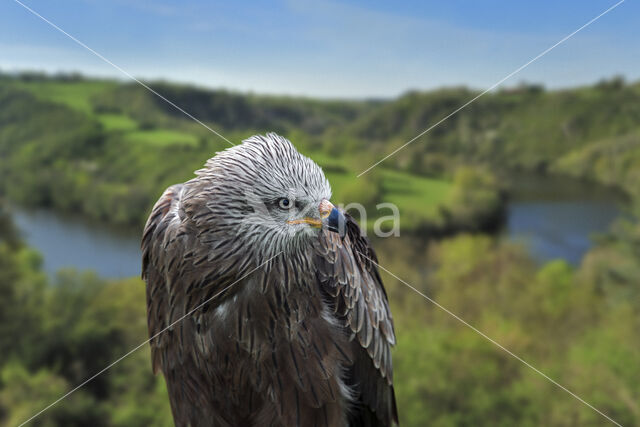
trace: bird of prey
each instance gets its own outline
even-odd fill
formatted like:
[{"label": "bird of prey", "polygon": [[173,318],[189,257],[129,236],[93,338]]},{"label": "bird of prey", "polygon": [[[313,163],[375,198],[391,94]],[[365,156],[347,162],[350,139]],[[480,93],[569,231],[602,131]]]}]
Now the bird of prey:
[{"label": "bird of prey", "polygon": [[191,181],[169,187],[155,205],[146,224],[142,240],[143,264],[153,371],[164,373],[175,424],[179,426],[390,426],[398,423],[392,378],[391,348],[395,343],[392,318],[373,249],[353,218],[330,204],[331,188],[320,167],[295,149],[290,141],[273,133],[265,136],[254,136],[213,156]]}]

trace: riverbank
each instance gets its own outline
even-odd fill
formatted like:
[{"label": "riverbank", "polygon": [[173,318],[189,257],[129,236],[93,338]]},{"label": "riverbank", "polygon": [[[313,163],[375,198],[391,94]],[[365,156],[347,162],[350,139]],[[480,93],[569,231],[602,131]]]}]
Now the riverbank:
[{"label": "riverbank", "polygon": [[[503,201],[502,218],[487,222],[485,230],[507,241],[522,243],[528,247],[534,259],[540,264],[555,259],[561,259],[576,266],[593,244],[592,238],[595,234],[607,232],[612,222],[624,212],[624,199],[607,188],[571,179],[533,175],[513,175],[513,181],[517,185],[510,189],[510,196]],[[14,205],[10,211],[13,219],[27,243],[43,254],[43,270],[52,277],[61,269],[93,270],[102,277],[117,278],[136,276],[140,274],[140,230],[110,226],[76,216],[66,216],[54,210],[21,208]],[[483,229],[471,229],[451,228],[447,234],[444,228],[423,229],[419,231],[403,228],[401,223],[400,236],[376,239],[376,246],[382,251],[386,250],[387,239],[404,242],[417,251],[425,250],[429,242],[466,231],[477,232]]]}]

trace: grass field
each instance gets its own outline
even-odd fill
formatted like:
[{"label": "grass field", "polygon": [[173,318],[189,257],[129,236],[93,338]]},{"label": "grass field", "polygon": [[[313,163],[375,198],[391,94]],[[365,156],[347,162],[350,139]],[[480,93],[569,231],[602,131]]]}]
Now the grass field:
[{"label": "grass field", "polygon": [[442,180],[421,177],[401,172],[389,170],[384,170],[382,173],[384,194],[388,196],[389,201],[397,204],[401,211],[414,213],[418,216],[423,216],[432,217],[436,215],[438,206],[441,206],[446,200],[452,187],[452,183]]},{"label": "grass field", "polygon": [[96,116],[98,120],[102,125],[105,131],[110,132],[117,132],[122,131],[126,132],[133,131],[137,130],[139,126],[138,122],[134,120],[128,116],[123,114],[116,114],[107,113],[103,114],[97,114]]},{"label": "grass field", "polygon": [[91,102],[91,98],[117,86],[117,82],[96,80],[94,81],[80,81],[66,82],[50,81],[20,82],[19,86],[26,89],[41,99],[63,104],[71,108],[87,113],[93,113],[93,108]]},{"label": "grass field", "polygon": [[143,143],[158,146],[181,145],[188,145],[195,146],[198,142],[198,137],[192,134],[168,129],[154,129],[150,130],[139,130],[126,133],[126,139],[136,143]]},{"label": "grass field", "polygon": [[[376,173],[380,174],[382,185],[382,202],[389,202],[394,204],[398,207],[403,227],[411,228],[414,224],[411,223],[412,219],[419,218],[437,221],[439,217],[439,207],[443,205],[449,196],[453,184],[448,181],[422,177],[403,172],[380,168]],[[347,167],[349,163],[347,158],[332,157],[322,152],[305,153],[326,170],[325,174],[331,185],[334,199],[339,202],[344,201],[343,190],[362,178],[357,178],[357,171]],[[369,220],[390,214],[388,208],[368,213]],[[370,220],[367,226],[371,227],[373,224]]]}]

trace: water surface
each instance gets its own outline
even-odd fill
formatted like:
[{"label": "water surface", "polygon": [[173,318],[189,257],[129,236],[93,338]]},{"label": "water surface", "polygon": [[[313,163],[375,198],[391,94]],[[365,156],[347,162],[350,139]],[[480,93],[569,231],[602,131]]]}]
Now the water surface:
[{"label": "water surface", "polygon": [[81,219],[65,217],[50,210],[28,210],[12,207],[12,217],[28,244],[41,252],[44,259],[43,269],[52,276],[58,269],[71,267],[80,270],[94,270],[102,277],[117,278],[139,276],[141,268],[141,256],[139,240],[139,236],[132,232],[128,233],[86,222]]},{"label": "water surface", "polygon": [[623,214],[624,199],[621,194],[609,188],[568,178],[558,177],[544,177],[532,175],[518,175],[509,178],[512,183],[512,196],[508,206],[505,234],[509,239],[526,243],[535,259],[541,262],[561,258],[574,265],[578,264],[593,244],[592,238],[594,234],[605,232],[617,217]]}]

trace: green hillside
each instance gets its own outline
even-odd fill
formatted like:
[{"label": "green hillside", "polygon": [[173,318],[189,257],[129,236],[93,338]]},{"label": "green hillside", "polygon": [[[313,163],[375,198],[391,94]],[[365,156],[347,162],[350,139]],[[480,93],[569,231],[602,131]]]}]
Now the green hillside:
[{"label": "green hillside", "polygon": [[[0,148],[8,160],[0,168],[0,190],[19,203],[38,206],[48,206],[116,224],[141,227],[155,198],[169,185],[187,180],[209,157],[228,146],[226,142],[139,86],[78,78],[64,80],[39,77],[4,77],[0,82],[0,119],[4,124],[0,130]],[[323,166],[332,184],[335,202],[347,203],[362,202],[368,209],[368,227],[372,226],[376,218],[391,213],[375,208],[380,201],[398,204],[405,229],[451,227],[449,216],[442,215],[450,206],[449,195],[455,186],[452,176],[424,177],[383,167],[368,176],[356,178],[360,163],[349,161],[350,157],[333,154],[331,145],[324,142],[355,119],[383,104],[379,101],[319,101],[307,99],[243,95],[221,91],[209,91],[163,83],[153,87],[179,105],[185,105],[190,112],[236,142],[257,133],[264,133],[275,130],[290,138],[299,148]],[[481,207],[480,211],[497,210],[499,205]],[[473,229],[473,217],[464,224]]]},{"label": "green hillside", "polygon": [[[497,169],[521,169],[543,172],[565,172],[575,175],[593,178],[611,184],[621,184],[605,177],[583,155],[576,157],[579,152],[591,153],[590,158],[599,157],[594,146],[605,146],[615,138],[615,152],[625,152],[625,164],[637,162],[634,150],[640,129],[640,83],[627,84],[619,77],[592,86],[568,90],[546,91],[537,86],[524,86],[485,95],[385,162],[385,166],[397,168],[420,174],[438,174],[450,169],[460,162],[487,163]],[[343,132],[345,152],[354,153],[364,149],[375,151],[380,157],[414,137],[479,93],[464,88],[421,92],[412,92],[363,115]],[[626,184],[626,191],[634,191],[633,185]]]},{"label": "green hillside", "polygon": [[[639,183],[640,84],[626,84],[617,78],[593,86],[555,92],[527,85],[486,95],[359,179],[358,174],[477,94],[467,88],[451,88],[428,92],[410,92],[394,100],[346,101],[251,95],[165,83],[150,83],[153,88],[236,143],[253,134],[275,131],[285,135],[323,167],[331,181],[337,203],[362,202],[369,210],[369,220],[385,214],[375,208],[380,201],[399,205],[404,227],[415,230],[475,229],[495,223],[501,209],[499,181],[492,176],[514,169],[572,175],[619,187],[635,198]],[[189,179],[205,160],[229,144],[139,85],[87,79],[78,76],[53,78],[29,74],[0,77],[0,150],[9,160],[0,167],[0,191],[22,203],[47,206],[81,213],[101,221],[140,227],[153,201],[166,186]],[[472,168],[475,178],[463,178],[465,168]],[[480,191],[484,196],[471,198]]]}]

